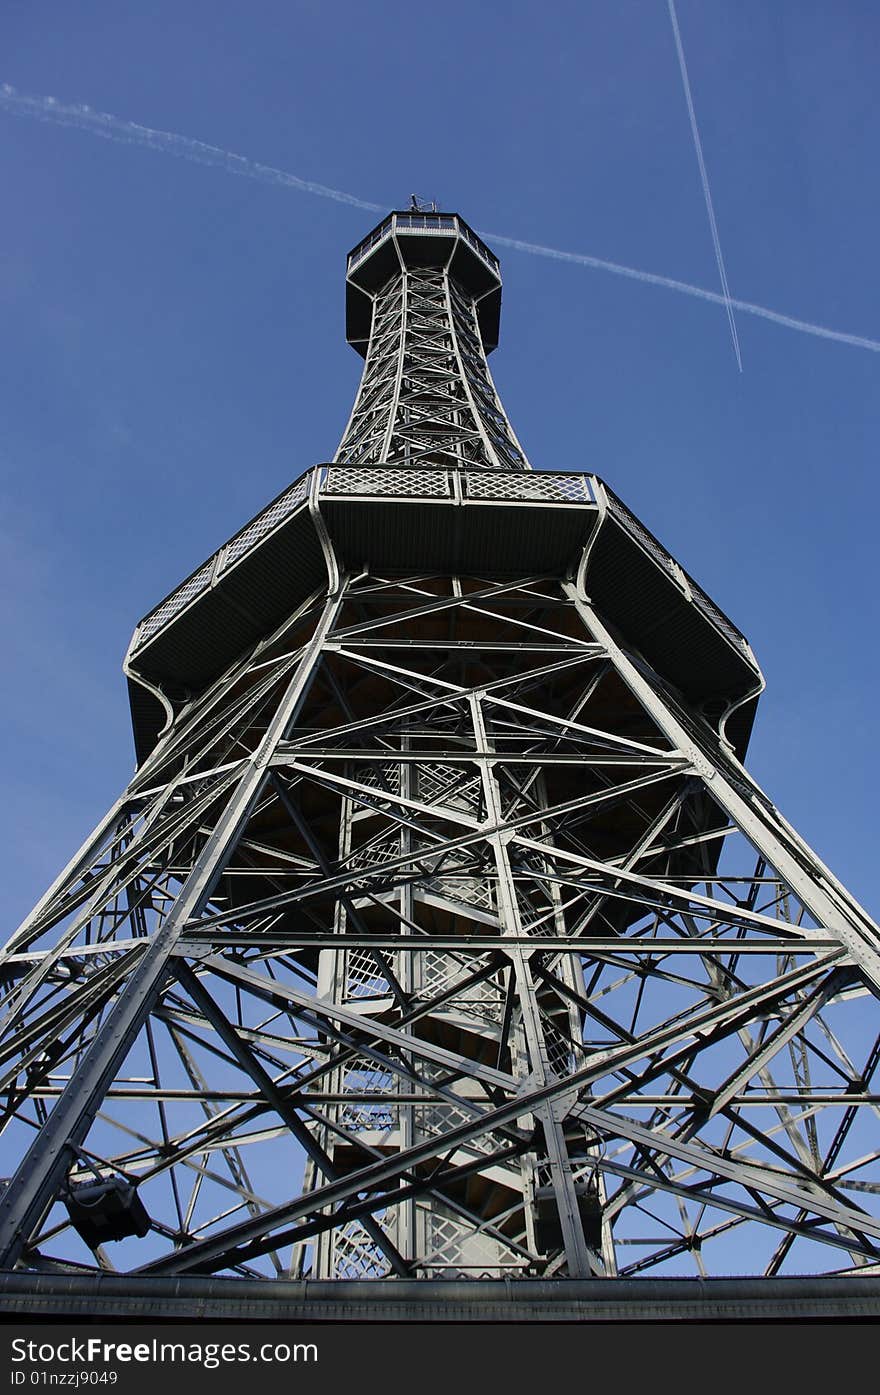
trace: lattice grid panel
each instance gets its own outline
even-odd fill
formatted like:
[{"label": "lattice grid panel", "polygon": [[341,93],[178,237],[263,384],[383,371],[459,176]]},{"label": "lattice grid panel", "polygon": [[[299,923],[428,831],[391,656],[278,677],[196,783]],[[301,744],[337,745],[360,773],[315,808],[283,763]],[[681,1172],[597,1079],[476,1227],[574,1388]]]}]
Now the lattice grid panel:
[{"label": "lattice grid panel", "polygon": [[346,960],[346,998],[354,998],[383,996],[389,993],[390,986],[374,955],[368,951],[357,948],[348,950]]},{"label": "lattice grid panel", "polygon": [[495,910],[495,883],[487,877],[477,877],[464,871],[458,872],[451,869],[444,869],[444,875],[430,878],[419,884],[450,901],[468,904],[490,913]]},{"label": "lattice grid panel", "polygon": [[380,866],[392,860],[400,855],[400,840],[398,835],[393,834],[389,837],[379,838],[355,850],[348,859],[347,864],[348,869],[355,871]]},{"label": "lattice grid panel", "polygon": [[[390,1263],[377,1241],[372,1238],[358,1221],[350,1221],[334,1235],[334,1277],[341,1279],[372,1279],[386,1277],[390,1272]],[[375,1213],[375,1218],[385,1231],[389,1232],[389,1212],[383,1211]]]},{"label": "lattice grid panel", "polygon": [[411,469],[380,469],[349,467],[332,467],[321,492],[330,495],[368,495],[402,497],[449,497],[451,493],[450,483],[444,471]]},{"label": "lattice grid panel", "polygon": [[[473,1116],[465,1108],[445,1103],[438,1103],[423,1107],[414,1107],[414,1117],[416,1129],[423,1137],[436,1137],[440,1139],[451,1130],[469,1122]],[[495,1145],[493,1141],[479,1136],[470,1140],[466,1146],[466,1152],[491,1153]]]},{"label": "lattice grid panel", "polygon": [[423,1271],[425,1277],[481,1279],[497,1277],[500,1271],[520,1268],[522,1262],[496,1239],[482,1233],[463,1219],[459,1219],[438,1210],[431,1213],[428,1225],[430,1253]]},{"label": "lattice grid panel", "polygon": [[309,476],[304,476],[227,544],[222,551],[219,569],[220,574],[224,572],[262,540],[303,503],[308,493],[309,483]]},{"label": "lattice grid panel", "polygon": [[138,648],[159,631],[195,597],[209,586],[215,559],[211,558],[207,563],[185,582],[165,601],[145,619],[139,629],[134,647]]},{"label": "lattice grid panel", "polygon": [[[490,979],[462,988],[460,992],[445,1002],[442,1011],[455,1013],[485,1023],[496,1023],[500,1021],[503,1009],[503,995],[497,984]],[[466,966],[452,956],[431,951],[422,956],[423,988],[429,996],[446,990],[456,975],[461,976],[478,971],[482,962],[476,959]]]},{"label": "lattice grid panel", "polygon": [[471,812],[479,808],[481,800],[481,783],[479,775],[464,776],[460,767],[427,761],[419,765],[417,773],[419,797],[423,802],[457,808]]},{"label": "lattice grid panel", "polygon": [[586,476],[551,474],[536,471],[511,475],[472,471],[465,474],[466,493],[469,498],[540,502],[592,503],[592,497]]},{"label": "lattice grid panel", "polygon": [[399,793],[400,785],[400,767],[396,764],[388,762],[380,765],[364,765],[357,768],[355,778],[360,784],[395,794]]},{"label": "lattice grid panel", "polygon": [[390,1131],[397,1126],[398,1107],[391,1103],[358,1100],[358,1096],[381,1093],[394,1093],[398,1087],[397,1077],[367,1057],[350,1063],[341,1071],[341,1092],[353,1095],[352,1102],[340,1106],[337,1115],[340,1126],[350,1131]]}]

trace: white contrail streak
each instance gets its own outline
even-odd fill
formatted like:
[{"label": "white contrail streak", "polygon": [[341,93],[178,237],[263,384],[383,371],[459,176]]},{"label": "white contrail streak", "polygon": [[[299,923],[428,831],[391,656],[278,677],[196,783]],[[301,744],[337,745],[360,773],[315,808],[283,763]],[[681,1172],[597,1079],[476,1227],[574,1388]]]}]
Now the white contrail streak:
[{"label": "white contrail streak", "polygon": [[188,137],[147,127],[93,110],[88,106],[62,104],[52,97],[33,98],[20,95],[7,83],[0,86],[0,107],[16,115],[83,130],[117,143],[146,147],[192,162],[219,168],[226,172],[269,184],[291,188],[374,212],[386,212],[385,206],[315,182],[302,179],[292,174]]},{"label": "white contrail streak", "polygon": [[706,170],[684,52],[675,8],[674,0],[668,0],[668,7],[691,129],[720,281],[735,354],[740,373],[742,370],[742,361],[725,266],[722,254],[708,178]]},{"label": "white contrail streak", "polygon": [[[294,189],[374,212],[387,213],[389,205],[370,202],[348,193],[291,174],[175,133],[154,130],[83,106],[64,105],[51,97],[24,97],[8,84],[0,84],[0,109],[16,115],[80,129],[120,144],[137,145],[264,183]],[[716,304],[726,305],[725,297],[699,286],[585,254],[571,252],[484,231],[480,236],[519,252],[604,271],[647,284],[658,286]],[[756,304],[732,298],[729,302],[734,308],[806,334],[874,352],[880,352],[880,341],[850,334],[788,316]]]},{"label": "white contrail streak", "polygon": [[[595,257],[588,254],[569,252],[480,230],[480,236],[492,242],[524,253],[601,270],[644,283],[659,286],[719,305],[726,304],[725,296],[696,285]],[[757,316],[786,327],[821,338],[880,353],[880,341],[838,331],[777,312],[763,306],[732,297],[730,303],[737,310]]]}]

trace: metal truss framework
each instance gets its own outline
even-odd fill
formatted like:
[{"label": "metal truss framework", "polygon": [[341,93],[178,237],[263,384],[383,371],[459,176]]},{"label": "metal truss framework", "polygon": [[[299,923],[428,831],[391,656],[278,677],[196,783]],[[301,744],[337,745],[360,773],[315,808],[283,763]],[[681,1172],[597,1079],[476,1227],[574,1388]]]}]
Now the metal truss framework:
[{"label": "metal truss framework", "polygon": [[[852,1272],[878,1263],[876,1039],[866,1033],[865,997],[880,979],[875,931],[711,731],[611,636],[577,584],[554,579],[357,575],[310,602],[182,713],[114,809],[7,947],[1,1063],[9,1134],[30,1148],[1,1202],[4,1262],[41,1269],[120,1268],[140,1274],[354,1277],[628,1276],[652,1272]],[[151,1218],[150,1236],[91,1254],[72,1229],[64,1196],[94,1176],[134,1182]]]},{"label": "metal truss framework", "polygon": [[[875,1275],[880,1258],[876,997],[880,983],[880,932],[750,779],[725,736],[726,719],[756,694],[757,667],[743,638],[641,525],[593,479],[520,474],[529,467],[494,393],[483,346],[497,328],[498,262],[456,215],[392,214],[349,257],[349,340],[367,348],[363,382],[329,478],[303,477],[138,626],[127,671],[160,699],[170,721],[124,794],[0,954],[0,1074],[4,1155],[21,1160],[0,1197],[0,1268],[84,1285],[107,1270],[152,1281],[384,1279],[433,1285],[449,1280],[590,1281],[685,1275]],[[215,679],[162,692],[160,662],[195,662],[184,640],[161,644],[176,624],[220,644],[215,597],[225,588],[237,616],[249,611],[241,568],[300,516],[313,524],[311,548],[328,582],[309,581]],[[607,563],[618,526],[640,617],[646,586],[660,587],[645,638],[678,606],[725,650],[713,706],[685,699],[654,650],[610,622],[618,571]],[[542,519],[541,546],[595,516],[594,532],[554,571],[516,570]],[[411,565],[394,514],[394,491],[445,567]],[[499,537],[503,569],[473,540]],[[603,606],[589,599],[604,574]]]},{"label": "metal truss framework", "polygon": [[371,335],[363,376],[351,416],[334,459],[339,463],[417,467],[450,467],[520,470],[531,468],[498,399],[489,371],[477,320],[476,304],[444,267],[407,267],[405,263],[375,297]]}]

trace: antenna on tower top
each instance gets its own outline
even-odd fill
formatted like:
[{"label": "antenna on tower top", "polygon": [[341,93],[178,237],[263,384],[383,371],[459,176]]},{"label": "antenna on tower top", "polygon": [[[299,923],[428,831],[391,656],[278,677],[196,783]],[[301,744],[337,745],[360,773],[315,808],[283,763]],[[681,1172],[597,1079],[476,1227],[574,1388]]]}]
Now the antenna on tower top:
[{"label": "antenna on tower top", "polygon": [[417,194],[411,194],[409,211],[414,212],[430,212],[435,213],[439,210],[436,201],[432,200],[421,200]]}]

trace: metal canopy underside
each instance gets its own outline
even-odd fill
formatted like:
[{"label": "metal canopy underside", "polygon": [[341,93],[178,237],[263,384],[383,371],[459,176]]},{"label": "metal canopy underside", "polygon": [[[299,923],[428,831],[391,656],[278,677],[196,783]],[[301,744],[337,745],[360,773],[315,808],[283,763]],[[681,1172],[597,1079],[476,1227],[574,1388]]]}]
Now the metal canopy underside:
[{"label": "metal canopy underside", "polygon": [[126,661],[138,757],[145,759],[166,719],[166,710],[138,678],[160,687],[171,700],[201,689],[327,581],[321,534],[328,537],[340,565],[370,565],[389,571],[425,570],[511,576],[519,571],[565,577],[578,565],[586,542],[590,542],[586,585],[599,608],[692,702],[724,704],[746,698],[728,732],[742,755],[751,726],[761,673],[747,641],[663,547],[596,476],[575,473],[490,475],[483,471],[459,472],[320,466],[304,475],[137,625]]}]

